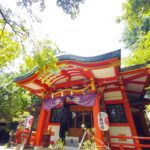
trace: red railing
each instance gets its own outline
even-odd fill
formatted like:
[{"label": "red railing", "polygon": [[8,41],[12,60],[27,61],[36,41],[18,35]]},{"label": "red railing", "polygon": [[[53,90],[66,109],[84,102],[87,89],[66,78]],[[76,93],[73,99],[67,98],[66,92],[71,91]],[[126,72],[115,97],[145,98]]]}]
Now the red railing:
[{"label": "red railing", "polygon": [[[132,136],[134,137],[128,136],[109,136],[110,139],[119,139],[119,140],[123,142],[121,143],[120,141],[119,143],[115,142],[110,142],[111,147],[118,147],[121,149],[119,150],[124,150],[125,148],[130,147],[130,148],[132,147],[137,150],[141,150],[143,148],[149,148],[150,150],[150,137],[142,137]],[[126,143],[126,140],[130,140],[131,139],[133,140],[133,144]],[[140,141],[143,140],[145,140],[143,141],[148,143],[145,144],[141,144]]]}]

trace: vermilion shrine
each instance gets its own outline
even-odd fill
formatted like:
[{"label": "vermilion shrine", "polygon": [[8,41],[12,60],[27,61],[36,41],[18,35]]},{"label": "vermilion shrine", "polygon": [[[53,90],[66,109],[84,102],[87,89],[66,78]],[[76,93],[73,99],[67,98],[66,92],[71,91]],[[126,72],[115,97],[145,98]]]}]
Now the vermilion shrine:
[{"label": "vermilion shrine", "polygon": [[[142,149],[142,147],[148,147],[147,138],[150,134],[147,120],[146,120],[144,111],[145,105],[150,104],[150,100],[145,98],[146,88],[150,83],[150,70],[146,64],[142,65],[139,65],[127,68],[120,68],[121,61],[120,50],[119,50],[98,56],[90,57],[82,57],[71,55],[62,55],[58,56],[58,64],[59,71],[51,74],[42,75],[37,71],[33,70],[33,71],[21,77],[16,78],[15,81],[18,85],[22,87],[41,98],[42,102],[42,106],[36,131],[34,143],[34,146],[42,146],[42,138],[45,131],[51,130],[51,136],[48,143],[53,143],[58,140],[58,138],[65,138],[65,132],[68,132],[68,136],[78,137],[80,141],[84,133],[80,126],[84,123],[87,128],[95,128],[95,136],[100,142],[97,142],[97,145],[101,145],[101,142],[109,144],[110,149]],[[100,127],[100,121],[98,118],[99,112],[105,112],[108,114],[109,122],[109,131],[103,131]],[[141,140],[140,136],[146,136]],[[108,125],[107,118],[105,123]],[[144,143],[140,141],[144,139]]]}]

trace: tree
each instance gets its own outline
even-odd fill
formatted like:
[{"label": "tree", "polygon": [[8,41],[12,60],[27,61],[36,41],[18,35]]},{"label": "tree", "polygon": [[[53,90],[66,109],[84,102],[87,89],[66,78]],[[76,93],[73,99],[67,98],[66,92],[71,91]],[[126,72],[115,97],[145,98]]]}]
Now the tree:
[{"label": "tree", "polygon": [[[2,29],[0,30],[5,31],[6,28],[7,30],[7,25],[11,31],[13,31],[14,34],[17,35],[21,38],[23,37],[21,36],[25,36],[29,35],[28,29],[27,31],[24,25],[24,23],[25,21],[21,19],[19,15],[15,14],[11,11],[12,10],[8,8],[4,8],[0,3],[0,24]],[[3,33],[2,31],[2,35],[1,33],[0,37],[2,37]]]},{"label": "tree", "polygon": [[[64,12],[65,13],[71,16],[72,19],[74,19],[79,15],[80,11],[79,5],[84,3],[86,1],[84,0],[56,0],[56,3],[58,7],[62,8],[62,9]],[[18,0],[17,3],[17,5],[22,7],[26,8],[27,11],[31,14],[33,14],[32,7],[35,4],[39,4],[40,11],[43,11],[46,7],[45,1],[47,0],[35,0],[37,1],[33,0]]]},{"label": "tree", "polygon": [[35,43],[34,48],[31,54],[29,55],[25,55],[24,61],[23,64],[20,65],[20,73],[22,74],[28,71],[32,71],[36,66],[37,68],[35,69],[40,70],[41,73],[50,73],[57,70],[57,66],[56,63],[57,61],[56,54],[60,53],[60,51],[56,44],[53,42],[47,39],[43,39],[45,40],[38,41]]},{"label": "tree", "polygon": [[0,30],[0,55],[1,53],[0,58],[0,68],[1,68],[5,66],[10,62],[19,56],[20,52],[20,44],[16,39],[14,33],[10,33],[12,32],[5,31],[2,29],[2,25],[4,25],[1,19]]},{"label": "tree", "polygon": [[[0,68],[1,68],[8,65],[8,63],[13,61],[16,58],[20,56],[20,54],[23,54],[25,50],[24,41],[26,39],[30,39],[30,34],[32,31],[32,29],[27,29],[27,27],[25,27],[25,23],[26,21],[21,19],[21,18],[18,14],[14,14],[9,8],[6,8],[1,5],[0,6],[0,50],[1,54],[0,61]],[[83,4],[85,0],[56,0],[57,6],[62,8],[65,13],[68,14],[74,19],[76,18],[80,11],[79,6],[82,2]],[[40,11],[44,11],[44,10],[46,7],[45,0],[16,0],[16,2],[19,8],[20,7],[27,9],[26,10],[30,15],[33,21],[41,22],[40,18],[34,15],[32,8],[34,4],[39,4],[39,7]],[[30,66],[31,64],[31,58],[28,57],[27,62],[30,62]],[[38,57],[38,55],[35,51],[35,57]],[[43,55],[47,53],[46,52],[44,49],[43,53],[44,51]],[[36,47],[32,48],[35,49],[36,49]],[[33,46],[35,44],[34,42]]]},{"label": "tree", "polygon": [[127,66],[133,65],[136,64],[145,63],[145,62],[150,60],[149,47],[150,49],[150,8],[150,0],[128,0],[124,3],[123,4],[123,15],[117,18],[117,22],[123,22],[125,23],[125,27],[124,31],[122,35],[122,40],[125,45],[125,47],[129,49],[132,53],[131,53],[130,57],[125,60]]},{"label": "tree", "polygon": [[[56,72],[57,68],[56,64],[57,60],[55,54],[59,53],[59,50],[57,46],[51,41],[47,39],[46,39],[32,43],[32,53],[31,51],[29,56],[24,50],[22,45],[25,39],[29,38],[28,30],[25,29],[24,22],[17,16],[18,20],[14,20],[13,14],[10,10],[4,9],[0,5],[0,50],[1,54],[0,59],[0,69],[3,70],[4,67],[8,66],[8,64],[21,55],[23,55],[24,61],[24,63],[20,66],[20,70],[19,73],[22,74],[33,69],[36,65],[40,72],[45,73],[51,72],[55,70]],[[2,118],[10,122],[14,120],[16,121],[20,121],[27,114],[23,112],[29,111],[28,108],[34,108],[34,103],[38,101],[40,100],[26,91],[19,87],[13,82],[13,78],[19,74],[11,73],[5,73],[2,71],[0,73],[0,116],[1,120]]]},{"label": "tree", "polygon": [[[7,66],[9,62],[11,62],[16,58],[24,54],[24,56],[26,63],[27,67],[25,68],[30,68],[34,66],[43,67],[49,64],[49,66],[54,68],[56,67],[54,63],[56,62],[56,58],[54,58],[54,54],[55,54],[60,50],[56,49],[56,45],[54,48],[54,43],[47,39],[45,41],[45,39],[39,42],[40,41],[31,40],[30,39],[30,37],[29,30],[32,34],[32,29],[28,30],[26,29],[25,25],[25,21],[21,20],[19,16],[17,16],[9,9],[3,8],[0,4],[0,40],[1,38],[0,44],[1,48],[0,51],[2,55],[1,54],[0,61],[0,68]],[[31,14],[33,14],[32,9],[33,4],[39,3],[40,5],[40,10],[43,11],[45,7],[45,1],[43,0],[36,0],[38,1],[30,0],[17,0],[17,4],[21,7],[26,8],[27,12]],[[33,50],[32,56],[27,56],[25,52],[26,48],[24,45],[24,40],[29,41],[30,40],[30,42],[30,48],[32,45],[32,52]],[[37,18],[36,15],[35,18]],[[40,61],[40,62],[37,61],[41,60]],[[50,63],[47,62],[52,62]]]},{"label": "tree", "polygon": [[65,13],[70,15],[72,19],[74,19],[78,16],[80,12],[80,7],[79,9],[80,2],[82,4],[86,1],[84,0],[57,0],[57,6],[62,8]]},{"label": "tree", "polygon": [[146,63],[150,61],[150,31],[138,41],[136,42],[137,46],[136,44],[136,48],[131,54],[131,55],[126,58],[125,61],[126,66],[131,66],[137,64],[142,64]]},{"label": "tree", "polygon": [[9,122],[14,121],[12,120],[18,116],[21,111],[22,114],[25,110],[26,112],[27,107],[31,106],[32,102],[31,96],[30,96],[28,92],[19,87],[14,83],[12,79],[14,76],[15,75],[11,74],[2,73],[0,76],[0,113],[0,118],[3,119],[7,120]]},{"label": "tree", "polygon": [[[60,51],[57,46],[53,42],[48,39],[41,40],[33,43],[32,51],[29,56],[25,53],[22,53],[23,48],[22,45],[24,41],[29,37],[29,30],[27,30],[24,24],[24,20],[23,22],[18,15],[14,20],[14,13],[9,9],[4,8],[0,5],[0,40],[1,38],[0,45],[1,49],[0,50],[1,54],[0,59],[0,69],[2,69],[15,59],[21,55],[19,54],[23,54],[24,62],[20,67],[20,74],[22,74],[33,69],[36,65],[38,70],[42,73],[52,73],[52,71],[58,71],[56,64],[57,60],[55,56]],[[25,115],[24,113],[29,107],[33,108],[35,97],[30,95],[30,94],[21,88],[16,86],[12,79],[17,74],[11,73],[1,73],[0,76],[0,118],[3,118],[9,121],[15,120],[19,121]],[[70,14],[74,18],[77,16],[80,2],[83,2],[83,0],[68,1],[66,0],[63,1],[57,0],[58,7],[62,7],[66,14]],[[41,11],[43,11],[45,7],[44,0],[36,0],[38,1],[30,0],[18,0],[18,6],[26,8],[27,12],[34,16],[32,11],[32,7],[35,2],[40,4]]]},{"label": "tree", "polygon": [[41,105],[41,99],[38,97],[29,93],[29,92],[18,86],[13,81],[13,79],[16,75],[13,73],[4,73],[4,72],[0,74],[0,113],[0,119],[3,119],[9,122],[16,121],[23,121],[23,120],[29,113],[30,112],[35,111],[32,109],[36,109],[37,106],[38,108],[38,110]]},{"label": "tree", "polygon": [[1,52],[0,61],[0,69],[4,67],[5,67],[16,58],[19,57],[20,54],[24,49],[23,43],[25,39],[29,36],[29,32],[26,29],[24,25],[24,21],[20,19],[20,17],[12,13],[12,11],[3,7],[0,4],[0,54]]},{"label": "tree", "polygon": [[[150,0],[126,0],[125,4],[124,2],[123,5],[123,15],[120,17],[118,17],[117,22],[122,22],[124,21],[126,25],[124,31],[122,35],[122,40],[125,45],[125,47],[129,49],[131,52],[130,56],[126,58],[124,58],[124,64],[127,66],[131,66],[136,64],[149,63],[150,59]],[[149,95],[150,87],[148,87],[147,90],[148,95]],[[150,107],[150,105],[146,106],[149,107]]]},{"label": "tree", "polygon": [[[32,108],[35,102],[40,101],[35,96],[31,95],[26,91],[23,89],[19,87],[13,82],[13,78],[20,75],[13,73],[6,73],[2,72],[0,75],[0,109],[1,115],[0,113],[0,118],[3,118],[9,121],[12,121],[15,117],[15,120],[20,120],[20,116],[24,116],[24,112],[28,110],[27,109],[31,107]],[[57,47],[54,43],[47,39],[40,41],[37,42],[36,46],[36,50],[35,50],[29,55],[25,57],[25,62],[19,67],[21,68],[19,73],[22,74],[27,73],[25,72],[30,71],[36,66],[39,71],[40,69],[41,74],[48,73],[50,73],[57,70],[57,68],[56,64],[57,60],[55,56],[59,51]]]}]

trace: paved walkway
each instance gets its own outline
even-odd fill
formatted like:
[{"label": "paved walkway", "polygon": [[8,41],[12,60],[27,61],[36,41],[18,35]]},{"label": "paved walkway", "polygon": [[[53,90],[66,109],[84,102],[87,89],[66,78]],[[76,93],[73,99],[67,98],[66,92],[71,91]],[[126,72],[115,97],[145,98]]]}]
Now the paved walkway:
[{"label": "paved walkway", "polygon": [[[10,148],[6,148],[6,146],[0,146],[0,150],[17,150],[17,148],[15,147]],[[51,150],[47,148],[41,148],[43,149],[39,149],[42,150]],[[34,150],[32,149],[23,149],[26,150]],[[55,148],[55,150],[56,150],[56,149]]]},{"label": "paved walkway", "polygon": [[0,146],[0,150],[13,150],[13,148],[7,148],[4,146]]}]

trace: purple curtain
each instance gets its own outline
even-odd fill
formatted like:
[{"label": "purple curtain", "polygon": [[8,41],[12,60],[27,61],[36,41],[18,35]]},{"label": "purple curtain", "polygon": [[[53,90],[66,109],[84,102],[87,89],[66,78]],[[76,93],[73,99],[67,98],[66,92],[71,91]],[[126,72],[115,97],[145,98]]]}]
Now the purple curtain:
[{"label": "purple curtain", "polygon": [[93,106],[95,104],[96,94],[97,93],[92,93],[88,94],[80,94],[76,95],[68,96],[71,100],[73,102],[79,105],[86,106]]},{"label": "purple curtain", "polygon": [[[69,95],[67,97],[69,97],[70,101],[71,101],[79,105],[86,106],[93,106],[95,104],[96,94],[97,93],[92,93],[88,94],[84,94],[72,95],[73,96]],[[45,100],[44,101],[44,109],[47,110],[51,109],[58,105],[58,104],[62,104],[64,101],[65,100],[66,96],[62,97],[54,98],[52,100],[52,98]]]},{"label": "purple curtain", "polygon": [[44,101],[44,109],[47,110],[51,109],[60,104],[63,104],[63,102],[65,98],[66,97],[60,97],[56,98],[52,98],[45,100]]}]

